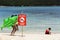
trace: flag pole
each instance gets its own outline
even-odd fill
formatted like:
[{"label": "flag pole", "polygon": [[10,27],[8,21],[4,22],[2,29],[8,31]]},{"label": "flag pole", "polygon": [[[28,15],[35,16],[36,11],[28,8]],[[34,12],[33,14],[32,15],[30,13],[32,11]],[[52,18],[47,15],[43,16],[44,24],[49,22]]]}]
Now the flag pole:
[{"label": "flag pole", "polygon": [[[21,5],[22,9],[21,14],[23,14],[23,4],[22,7]],[[23,36],[23,25],[22,27],[22,38]]]},{"label": "flag pole", "polygon": [[22,27],[22,38],[23,36],[23,25]]}]

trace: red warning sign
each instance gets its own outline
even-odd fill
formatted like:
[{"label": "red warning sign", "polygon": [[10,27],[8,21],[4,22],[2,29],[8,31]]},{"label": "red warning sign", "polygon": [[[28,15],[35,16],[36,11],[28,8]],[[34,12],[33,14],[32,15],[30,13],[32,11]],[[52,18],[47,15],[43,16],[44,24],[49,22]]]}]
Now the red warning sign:
[{"label": "red warning sign", "polygon": [[26,15],[24,14],[19,14],[18,17],[18,25],[22,26],[26,26]]}]

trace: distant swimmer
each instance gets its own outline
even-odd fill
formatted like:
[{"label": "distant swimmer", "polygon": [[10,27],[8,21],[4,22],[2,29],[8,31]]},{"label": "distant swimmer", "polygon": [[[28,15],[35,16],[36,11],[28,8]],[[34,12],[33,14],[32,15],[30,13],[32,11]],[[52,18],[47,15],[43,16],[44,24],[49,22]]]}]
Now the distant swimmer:
[{"label": "distant swimmer", "polygon": [[45,34],[51,34],[51,28],[47,28],[49,29],[46,29]]}]

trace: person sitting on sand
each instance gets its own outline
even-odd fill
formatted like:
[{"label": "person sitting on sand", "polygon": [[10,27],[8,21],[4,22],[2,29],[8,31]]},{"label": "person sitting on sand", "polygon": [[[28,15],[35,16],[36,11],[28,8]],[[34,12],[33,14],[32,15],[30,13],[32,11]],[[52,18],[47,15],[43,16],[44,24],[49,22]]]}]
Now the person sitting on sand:
[{"label": "person sitting on sand", "polygon": [[51,28],[47,28],[49,29],[46,29],[45,34],[51,34],[50,30],[51,32]]}]

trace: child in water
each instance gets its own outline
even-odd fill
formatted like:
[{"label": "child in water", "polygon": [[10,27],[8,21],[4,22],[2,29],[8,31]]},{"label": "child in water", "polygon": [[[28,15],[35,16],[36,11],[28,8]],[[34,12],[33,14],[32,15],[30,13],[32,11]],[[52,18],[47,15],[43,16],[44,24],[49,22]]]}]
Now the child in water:
[{"label": "child in water", "polygon": [[51,34],[50,30],[51,32],[51,28],[47,28],[49,29],[46,29],[45,34]]}]

